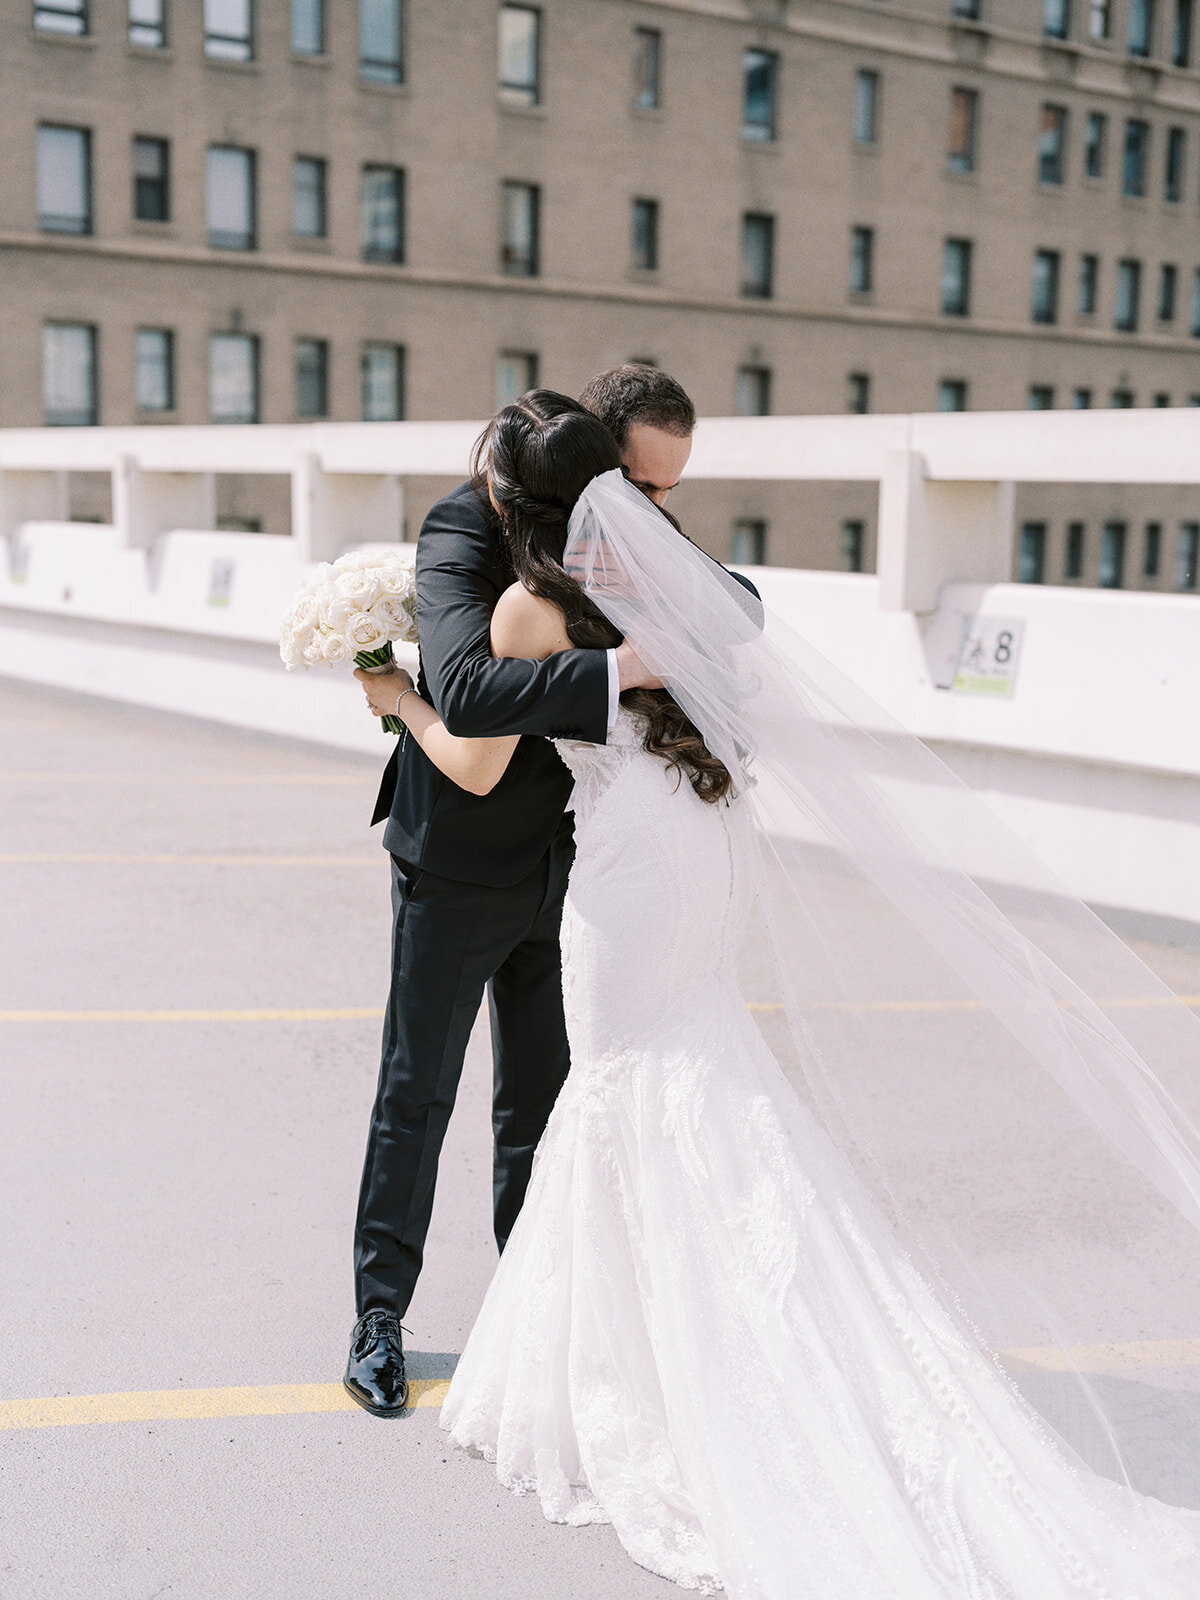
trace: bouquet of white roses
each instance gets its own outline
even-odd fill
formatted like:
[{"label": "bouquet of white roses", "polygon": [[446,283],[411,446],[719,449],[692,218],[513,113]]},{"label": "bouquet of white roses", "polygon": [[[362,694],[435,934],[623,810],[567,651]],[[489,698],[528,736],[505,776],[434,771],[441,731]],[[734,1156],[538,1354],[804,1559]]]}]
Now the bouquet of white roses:
[{"label": "bouquet of white roses", "polygon": [[[332,563],[321,563],[295,598],[281,625],[280,655],[288,670],[320,664],[333,665],[352,662],[368,672],[391,671],[393,660],[392,642],[417,643],[415,570],[411,559],[394,552],[371,556],[350,551]],[[384,716],[381,721],[386,732],[401,733],[405,725],[395,716]]]}]

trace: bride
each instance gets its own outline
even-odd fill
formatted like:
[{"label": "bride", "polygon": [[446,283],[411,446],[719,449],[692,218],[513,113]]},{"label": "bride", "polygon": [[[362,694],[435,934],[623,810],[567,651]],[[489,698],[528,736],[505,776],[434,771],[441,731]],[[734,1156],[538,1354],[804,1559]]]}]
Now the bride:
[{"label": "bride", "polygon": [[[853,699],[853,691],[695,547],[620,474],[616,449],[599,421],[566,401],[549,440],[519,402],[498,414],[481,443],[480,464],[519,579],[501,596],[491,628],[494,653],[525,658],[628,640],[669,689],[627,694],[606,746],[557,743],[573,776],[577,851],[563,918],[564,987],[572,1067],[541,1143],[527,1199],[457,1367],[441,1424],[561,1523],[610,1522],[633,1560],[684,1587],[749,1600],[1180,1600],[1200,1594],[1200,1517],[1121,1484],[1118,1431],[1103,1418],[1112,1391],[1089,1388],[1092,1450],[1062,1400],[1080,1333],[1160,1332],[1184,1241],[1192,1248],[1200,1189],[1195,1130],[1070,971],[1069,955],[1100,951],[1087,980],[1153,983],[1072,901],[1043,893],[1009,842],[930,755]],[[484,793],[502,778],[516,739],[458,740],[415,693],[404,693],[399,712],[432,761],[457,784]],[[1119,1184],[1120,1240],[1080,1224],[1081,1195],[1099,1214]],[[1145,1296],[1135,1306],[1126,1290],[1144,1255]],[[1189,1016],[1177,1057],[1195,1069]],[[884,981],[919,999],[879,998]]]}]

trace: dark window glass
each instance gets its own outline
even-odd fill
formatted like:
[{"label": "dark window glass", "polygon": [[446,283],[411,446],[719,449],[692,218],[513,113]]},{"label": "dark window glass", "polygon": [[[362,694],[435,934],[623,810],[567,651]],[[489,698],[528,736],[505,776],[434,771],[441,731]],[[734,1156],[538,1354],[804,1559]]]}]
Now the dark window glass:
[{"label": "dark window glass", "polygon": [[1200,338],[1200,268],[1193,271],[1190,322],[1189,332],[1193,338]]},{"label": "dark window glass", "polygon": [[766,550],[768,526],[764,519],[738,519],[733,524],[730,559],[733,565],[764,565],[766,561]]},{"label": "dark window glass", "polygon": [[1163,392],[1159,391],[1154,393],[1152,403],[1155,408],[1169,408],[1171,404],[1170,396],[1168,392]]},{"label": "dark window glass", "polygon": [[297,156],[293,162],[292,232],[299,237],[325,238],[327,228],[326,213],[326,162],[320,158]]},{"label": "dark window glass", "polygon": [[299,418],[321,418],[328,416],[328,380],[329,350],[328,341],[321,339],[301,338],[295,342],[296,413]]},{"label": "dark window glass", "polygon": [[291,0],[290,29],[291,49],[298,54],[323,54],[325,46],[325,13],[324,0]]},{"label": "dark window glass", "polygon": [[773,295],[774,261],[774,219],[771,215],[759,213],[745,213],[742,219],[742,274],[741,291],[744,296],[758,298],[769,298]]},{"label": "dark window glass", "polygon": [[1032,317],[1034,322],[1044,324],[1055,324],[1058,319],[1059,286],[1061,257],[1059,251],[1039,250],[1034,254],[1032,290]]},{"label": "dark window glass", "polygon": [[359,70],[362,77],[370,81],[395,84],[404,82],[404,23],[403,0],[359,0]]},{"label": "dark window glass", "polygon": [[209,58],[244,62],[253,59],[254,52],[252,0],[204,0],[204,52]]},{"label": "dark window glass", "polygon": [[92,230],[91,139],[87,129],[42,124],[36,131],[36,189],[39,226],[42,231],[88,235]]},{"label": "dark window glass", "polygon": [[1177,299],[1178,271],[1175,265],[1165,263],[1160,266],[1159,273],[1157,315],[1160,322],[1169,323],[1175,319]]},{"label": "dark window glass", "polygon": [[1127,527],[1125,523],[1114,521],[1105,523],[1102,527],[1100,556],[1097,581],[1101,588],[1121,588],[1123,583]]},{"label": "dark window glass", "polygon": [[942,412],[958,412],[967,410],[968,386],[964,379],[942,379],[939,384],[937,409]]},{"label": "dark window glass", "polygon": [[849,290],[856,294],[869,294],[873,289],[873,261],[874,229],[863,226],[853,226],[850,233]]},{"label": "dark window glass", "polygon": [[33,25],[36,31],[63,34],[77,37],[86,36],[89,30],[88,0],[35,0],[33,7]]},{"label": "dark window glass", "polygon": [[633,33],[633,103],[640,109],[656,109],[662,104],[662,35],[660,29],[637,27]]},{"label": "dark window glass", "polygon": [[507,4],[501,6],[499,16],[499,83],[501,98],[508,103],[522,105],[538,105],[540,98],[541,11],[533,7]]},{"label": "dark window glass", "polygon": [[403,420],[405,413],[404,393],[405,381],[405,352],[402,346],[378,342],[370,342],[363,345],[361,366],[362,388],[362,412],[364,421],[386,421]]},{"label": "dark window glass", "polygon": [[540,272],[540,191],[537,186],[520,181],[507,181],[502,184],[501,199],[501,269],[506,275],[535,276]]},{"label": "dark window glass", "polygon": [[129,0],[128,23],[128,39],[130,44],[144,48],[161,49],[167,46],[166,9],[166,0]]},{"label": "dark window glass", "polygon": [[255,159],[253,151],[230,146],[211,146],[208,151],[206,176],[208,237],[210,245],[222,249],[249,250],[256,248],[256,226]]},{"label": "dark window glass", "polygon": [[1192,43],[1193,0],[1175,0],[1174,22],[1172,32],[1171,61],[1176,67],[1187,68],[1191,63]]},{"label": "dark window glass", "polygon": [[944,240],[942,274],[941,307],[943,314],[966,317],[970,314],[972,244],[970,240],[954,238]]},{"label": "dark window glass", "polygon": [[537,387],[539,364],[537,353],[529,352],[503,351],[498,357],[496,371],[496,405],[498,409],[512,403],[522,395]]},{"label": "dark window glass", "polygon": [[1146,174],[1149,145],[1149,123],[1139,119],[1128,119],[1125,126],[1122,178],[1123,193],[1128,197],[1143,197],[1146,190]]},{"label": "dark window glass", "polygon": [[1092,389],[1085,387],[1078,387],[1073,390],[1071,404],[1072,409],[1090,409],[1092,405]]},{"label": "dark window glass", "polygon": [[769,368],[759,365],[746,365],[737,368],[735,391],[735,413],[740,416],[769,416],[771,409],[771,392],[772,374]]},{"label": "dark window glass", "polygon": [[1083,575],[1085,559],[1086,533],[1085,523],[1074,521],[1067,524],[1063,574],[1065,579],[1080,579]]},{"label": "dark window glass", "polygon": [[1044,581],[1046,541],[1046,524],[1042,522],[1026,522],[1021,526],[1018,555],[1017,581],[1023,583],[1040,583]]},{"label": "dark window glass", "polygon": [[1054,408],[1055,402],[1055,391],[1053,386],[1043,385],[1031,385],[1028,392],[1027,408],[1031,410],[1049,410]]},{"label": "dark window glass", "polygon": [[878,141],[879,115],[879,73],[870,69],[859,69],[855,77],[853,127],[855,142],[863,144],[872,144]]},{"label": "dark window glass", "polygon": [[1136,56],[1149,56],[1152,49],[1154,25],[1154,11],[1153,0],[1129,0],[1128,31],[1127,40],[1129,53]]},{"label": "dark window glass", "polygon": [[979,19],[981,15],[981,0],[951,0],[950,8],[952,16],[965,19],[974,20]]},{"label": "dark window glass", "polygon": [[976,162],[976,131],[978,96],[976,91],[955,86],[950,92],[950,115],[947,160],[949,170],[957,172],[969,172],[974,170]]},{"label": "dark window glass", "polygon": [[1117,388],[1110,393],[1110,407],[1117,409],[1129,409],[1134,407],[1135,399],[1134,392],[1126,388]]},{"label": "dark window glass", "polygon": [[1097,42],[1107,41],[1111,37],[1112,21],[1112,0],[1089,0],[1089,20],[1088,29],[1090,38]]},{"label": "dark window glass", "polygon": [[1181,127],[1175,126],[1168,129],[1167,138],[1164,177],[1164,199],[1169,202],[1180,202],[1183,193],[1187,131]]},{"label": "dark window glass", "polygon": [[1099,179],[1103,177],[1106,153],[1108,119],[1105,114],[1093,111],[1087,114],[1085,125],[1084,156],[1084,176],[1090,179]]},{"label": "dark window glass", "polygon": [[1186,522],[1180,525],[1174,577],[1174,586],[1177,592],[1187,592],[1197,589],[1198,567],[1200,563],[1200,523]]},{"label": "dark window glass", "polygon": [[46,424],[52,426],[92,426],[98,422],[98,404],[96,330],[92,325],[69,323],[48,323],[43,326],[43,411]]},{"label": "dark window glass", "polygon": [[747,49],[743,56],[743,108],[742,133],[745,138],[758,141],[773,141],[776,136],[776,110],[778,67],[778,57],[775,53],[756,49]]},{"label": "dark window glass", "polygon": [[1092,253],[1085,253],[1080,256],[1077,309],[1079,314],[1087,316],[1095,314],[1098,303],[1099,269],[1099,256]]},{"label": "dark window glass", "polygon": [[133,139],[132,152],[134,184],[134,216],[140,220],[163,222],[170,220],[169,163],[169,141],[157,138],[138,136]]},{"label": "dark window glass", "polygon": [[404,258],[404,174],[402,169],[370,165],[364,167],[362,173],[361,202],[362,255],[368,261],[400,263]]},{"label": "dark window glass", "polygon": [[634,266],[642,270],[656,270],[659,263],[659,206],[656,200],[644,198],[634,198],[632,210],[632,256]]},{"label": "dark window glass", "polygon": [[1048,38],[1065,39],[1069,36],[1071,16],[1070,11],[1070,0],[1043,0],[1043,32]]},{"label": "dark window glass", "polygon": [[1138,328],[1141,273],[1141,263],[1135,260],[1123,259],[1117,263],[1114,326],[1119,331],[1134,332]]},{"label": "dark window glass", "polygon": [[136,405],[140,411],[165,412],[175,408],[174,336],[171,330],[156,328],[138,328],[135,335],[135,389]]},{"label": "dark window glass", "polygon": [[840,537],[840,557],[842,570],[850,572],[862,572],[864,564],[865,530],[865,523],[858,519],[844,519],[841,524]]},{"label": "dark window glass", "polygon": [[1066,107],[1050,104],[1043,104],[1040,111],[1038,149],[1038,179],[1042,184],[1060,185],[1064,182],[1067,117]]},{"label": "dark window glass", "polygon": [[1142,570],[1143,577],[1152,578],[1159,576],[1161,558],[1161,524],[1157,522],[1149,522],[1145,525],[1144,534]]},{"label": "dark window glass", "polygon": [[852,414],[867,414],[870,409],[870,378],[868,374],[860,372],[851,372],[847,377],[846,410]]},{"label": "dark window glass", "polygon": [[210,417],[214,423],[250,423],[259,421],[259,342],[256,336],[230,333],[211,335],[210,340]]}]

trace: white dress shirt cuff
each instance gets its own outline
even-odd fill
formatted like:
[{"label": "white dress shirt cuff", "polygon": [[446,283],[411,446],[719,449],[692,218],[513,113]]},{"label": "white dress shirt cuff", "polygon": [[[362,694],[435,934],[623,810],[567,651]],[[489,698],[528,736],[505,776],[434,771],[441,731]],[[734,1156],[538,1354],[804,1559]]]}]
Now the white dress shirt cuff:
[{"label": "white dress shirt cuff", "polygon": [[619,707],[620,684],[616,648],[607,651],[609,692],[608,697],[608,711],[607,728],[610,732],[615,724]]}]

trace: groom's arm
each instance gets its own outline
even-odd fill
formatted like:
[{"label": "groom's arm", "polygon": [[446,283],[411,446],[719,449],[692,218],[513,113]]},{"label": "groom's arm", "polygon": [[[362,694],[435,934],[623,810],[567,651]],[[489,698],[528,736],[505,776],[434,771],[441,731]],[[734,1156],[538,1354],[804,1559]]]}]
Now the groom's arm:
[{"label": "groom's arm", "polygon": [[469,738],[517,734],[563,737],[604,744],[610,719],[610,652],[582,649],[567,650],[542,661],[494,658],[490,646],[491,615],[501,592],[485,513],[473,494],[457,493],[437,503],[424,521],[417,548],[417,581],[421,663],[430,698],[450,733]]}]

